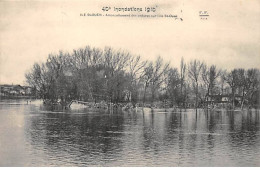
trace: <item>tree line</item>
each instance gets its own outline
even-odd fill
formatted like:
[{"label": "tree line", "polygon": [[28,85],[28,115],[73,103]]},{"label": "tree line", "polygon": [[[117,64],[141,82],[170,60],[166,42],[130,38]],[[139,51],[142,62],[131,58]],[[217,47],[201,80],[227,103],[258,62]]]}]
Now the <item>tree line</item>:
[{"label": "tree line", "polygon": [[[197,59],[186,62],[182,58],[179,69],[171,67],[169,62],[165,62],[162,57],[158,56],[154,62],[147,60],[143,60],[141,56],[137,56],[125,51],[119,50],[115,50],[109,47],[103,49],[87,47],[77,49],[70,53],[65,53],[61,51],[57,54],[49,54],[47,61],[43,63],[35,63],[31,69],[25,75],[27,83],[37,91],[37,97],[43,99],[44,103],[54,104],[59,103],[65,107],[71,100],[77,100],[97,102],[103,101],[115,103],[130,102],[134,105],[138,103],[144,105],[148,103],[153,104],[159,101],[165,101],[171,106],[188,107],[190,103],[194,107],[201,107],[206,105],[210,96],[227,95],[233,107],[237,106],[244,107],[254,107],[259,106],[260,87],[260,73],[259,69],[253,68],[248,70],[240,68],[229,71],[219,68],[215,65],[208,66],[203,62]],[[241,100],[239,104],[235,101],[238,95]]]}]

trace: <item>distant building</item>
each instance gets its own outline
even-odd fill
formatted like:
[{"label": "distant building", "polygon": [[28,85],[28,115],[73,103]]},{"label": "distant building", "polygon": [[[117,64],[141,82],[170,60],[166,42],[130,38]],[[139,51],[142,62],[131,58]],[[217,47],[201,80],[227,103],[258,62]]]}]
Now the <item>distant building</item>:
[{"label": "distant building", "polygon": [[32,89],[34,88],[27,86],[15,85],[11,85],[5,84],[4,85],[0,85],[0,96],[8,96],[6,97],[11,96],[31,96],[32,94]]},{"label": "distant building", "polygon": [[25,95],[32,95],[32,92],[33,88],[28,86],[24,86]]},{"label": "distant building", "polygon": [[[233,99],[233,96],[231,95],[224,95],[218,94],[220,95],[206,95],[206,102],[209,103],[231,103]],[[243,96],[237,95],[235,95],[235,101],[239,103],[241,103],[242,99]]]}]

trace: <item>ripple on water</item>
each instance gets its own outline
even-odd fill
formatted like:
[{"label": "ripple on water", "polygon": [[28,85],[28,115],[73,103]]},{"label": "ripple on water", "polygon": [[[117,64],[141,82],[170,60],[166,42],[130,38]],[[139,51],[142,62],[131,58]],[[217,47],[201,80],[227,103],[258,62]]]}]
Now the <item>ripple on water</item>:
[{"label": "ripple on water", "polygon": [[[16,161],[17,165],[42,166],[258,166],[260,161],[259,158],[260,153],[259,148],[260,141],[259,124],[259,112],[253,112],[242,117],[240,111],[234,114],[224,111],[220,113],[216,112],[207,114],[200,110],[197,117],[193,110],[187,110],[187,112],[173,113],[163,111],[144,114],[141,112],[133,113],[121,112],[123,113],[108,114],[104,112],[78,111],[52,112],[33,107],[24,107],[20,110],[19,106],[0,107],[0,120],[3,126],[1,126],[1,144],[5,146],[0,148],[0,154],[4,160],[11,159],[22,153],[24,158]],[[16,122],[24,126],[21,127],[13,126]],[[7,114],[12,115],[12,119],[8,118]]]}]

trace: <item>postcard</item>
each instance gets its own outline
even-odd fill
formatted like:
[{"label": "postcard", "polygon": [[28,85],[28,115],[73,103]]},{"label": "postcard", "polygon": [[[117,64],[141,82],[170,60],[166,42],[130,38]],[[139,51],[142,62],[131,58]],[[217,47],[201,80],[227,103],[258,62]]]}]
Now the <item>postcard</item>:
[{"label": "postcard", "polygon": [[259,149],[260,139],[260,21],[260,2],[256,0],[247,1],[243,0],[216,1],[198,0],[194,1],[184,0],[141,0],[53,1],[35,1],[0,1],[0,163],[0,167],[147,167],[260,167]]}]

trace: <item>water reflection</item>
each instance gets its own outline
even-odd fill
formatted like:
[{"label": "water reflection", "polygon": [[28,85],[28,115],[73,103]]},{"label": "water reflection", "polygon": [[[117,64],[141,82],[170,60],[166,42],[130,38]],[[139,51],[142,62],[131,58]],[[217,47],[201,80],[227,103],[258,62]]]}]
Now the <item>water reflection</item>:
[{"label": "water reflection", "polygon": [[[96,165],[98,163],[102,163],[101,159],[106,160],[110,158],[116,159],[116,156],[121,156],[113,153],[120,151],[122,141],[118,139],[122,138],[123,133],[123,125],[124,121],[123,117],[118,115],[105,114],[101,114],[97,112],[88,114],[84,113],[78,113],[74,114],[68,113],[47,113],[42,116],[31,116],[28,121],[32,123],[29,128],[29,136],[31,137],[30,141],[33,146],[43,146],[43,150],[47,152],[52,158],[58,158],[65,159],[67,155],[70,159],[70,163],[81,162],[80,160],[92,160],[93,165]],[[88,162],[83,162],[84,164],[88,164]]]},{"label": "water reflection", "polygon": [[[92,110],[62,111],[49,111],[44,108],[32,106],[12,106],[0,105],[1,131],[2,136],[1,140],[1,144],[7,146],[6,148],[1,147],[0,152],[0,165],[5,166],[259,166],[260,151],[259,150],[260,139],[259,126],[259,111],[254,110],[245,112],[218,110],[214,111],[198,110],[197,114],[192,110],[181,110],[174,112],[166,112],[162,110],[154,111],[149,110],[133,112],[111,112]],[[20,127],[14,126],[13,120],[16,120]],[[10,148],[15,144],[16,144],[16,150]],[[17,136],[16,140],[10,140],[15,136]],[[15,158],[15,161],[6,161]],[[8,134],[4,132],[8,130]]]}]

